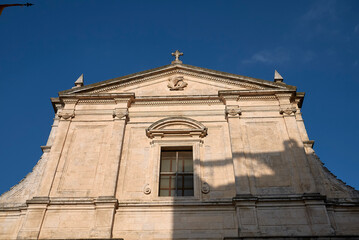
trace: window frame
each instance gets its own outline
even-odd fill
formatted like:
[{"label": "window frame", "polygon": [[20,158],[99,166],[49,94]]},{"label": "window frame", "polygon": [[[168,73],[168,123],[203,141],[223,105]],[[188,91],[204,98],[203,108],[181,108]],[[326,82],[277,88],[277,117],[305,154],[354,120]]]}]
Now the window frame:
[{"label": "window frame", "polygon": [[[201,197],[200,190],[200,175],[201,171],[200,160],[200,150],[202,143],[202,139],[190,139],[186,140],[180,139],[177,140],[173,139],[153,139],[151,142],[153,152],[153,163],[155,164],[153,176],[153,190],[152,199],[158,201],[167,201],[171,200],[182,201],[198,199]],[[159,196],[160,186],[160,174],[161,152],[161,148],[172,147],[174,148],[179,147],[192,147],[193,161],[193,196]]]},{"label": "window frame", "polygon": [[[164,197],[168,196],[179,197],[194,196],[194,170],[193,151],[193,147],[183,146],[177,147],[161,147],[160,161],[159,184],[159,197]],[[191,157],[191,171],[185,171],[185,159],[182,160],[182,166],[179,165],[180,159],[180,152],[190,152],[192,156]],[[170,159],[170,171],[163,171],[162,166],[164,162],[163,156],[165,152],[170,152],[175,153],[175,159]],[[189,175],[192,179],[191,183],[191,187],[187,188],[185,186],[185,177]],[[164,187],[161,187],[161,182],[166,176],[169,177],[168,184],[168,188]],[[161,195],[161,190],[168,191],[168,195]],[[192,191],[192,195],[185,195],[186,190]],[[175,182],[172,186],[172,180],[174,176]],[[178,182],[179,178],[181,182],[180,188]],[[183,195],[178,195],[179,190]],[[173,169],[173,163],[175,163],[175,167]],[[175,195],[171,195],[173,190]],[[174,185],[174,190],[173,188]]]}]

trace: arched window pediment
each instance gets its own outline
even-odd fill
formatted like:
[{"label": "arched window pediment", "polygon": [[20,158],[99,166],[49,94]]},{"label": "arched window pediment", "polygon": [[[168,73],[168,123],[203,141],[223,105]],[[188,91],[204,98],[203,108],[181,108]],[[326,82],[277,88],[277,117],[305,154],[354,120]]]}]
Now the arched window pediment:
[{"label": "arched window pediment", "polygon": [[146,130],[146,134],[149,138],[170,136],[198,136],[202,138],[207,135],[207,128],[201,123],[193,119],[182,117],[172,117],[163,119],[157,121],[149,126]]}]

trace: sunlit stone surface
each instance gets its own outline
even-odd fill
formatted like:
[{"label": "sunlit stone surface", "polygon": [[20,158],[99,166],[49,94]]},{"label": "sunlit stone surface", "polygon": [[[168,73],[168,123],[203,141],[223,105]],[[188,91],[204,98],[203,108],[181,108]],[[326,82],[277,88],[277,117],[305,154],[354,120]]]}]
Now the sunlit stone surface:
[{"label": "sunlit stone surface", "polygon": [[[275,72],[275,81],[267,81],[185,65],[179,59],[181,52],[175,52],[172,64],[155,69],[84,86],[82,76],[76,82],[74,88],[59,93],[59,98],[51,98],[55,111],[55,118],[47,144],[42,147],[44,153],[32,172],[21,182],[0,197],[0,239],[240,239],[262,239],[269,236],[298,238],[302,236],[326,239],[357,239],[359,232],[359,209],[358,192],[337,179],[324,167],[312,149],[314,142],[308,138],[300,111],[304,94],[297,92],[295,87],[287,85],[279,73]],[[161,175],[168,176],[160,186],[161,151],[174,151],[174,160],[161,171]],[[181,156],[178,152],[185,150],[192,154],[180,170]],[[186,182],[179,182],[179,177],[188,176]],[[184,189],[189,196],[172,196],[181,194]],[[160,189],[170,189],[162,192],[168,196],[160,196]]]}]

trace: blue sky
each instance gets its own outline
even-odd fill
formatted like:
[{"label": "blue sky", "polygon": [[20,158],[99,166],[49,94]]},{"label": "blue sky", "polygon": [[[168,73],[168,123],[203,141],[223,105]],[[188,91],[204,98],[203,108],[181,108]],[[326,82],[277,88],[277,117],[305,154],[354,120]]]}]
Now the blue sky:
[{"label": "blue sky", "polygon": [[[177,49],[184,52],[183,63],[272,81],[275,68],[283,76],[286,83],[297,87],[306,94],[302,110],[309,137],[316,141],[314,149],[324,163],[336,176],[359,190],[359,179],[357,175],[359,166],[358,148],[359,120],[357,106],[359,78],[359,1],[304,1],[104,1],[48,1],[33,0],[34,6],[6,8],[0,17],[0,43],[2,47],[0,54],[0,133],[0,194],[21,180],[33,167],[41,156],[40,146],[46,144],[54,112],[49,97],[56,97],[59,91],[71,88],[75,80],[83,73],[88,84],[169,64],[172,59],[170,53]],[[0,4],[22,2],[9,0]]]}]

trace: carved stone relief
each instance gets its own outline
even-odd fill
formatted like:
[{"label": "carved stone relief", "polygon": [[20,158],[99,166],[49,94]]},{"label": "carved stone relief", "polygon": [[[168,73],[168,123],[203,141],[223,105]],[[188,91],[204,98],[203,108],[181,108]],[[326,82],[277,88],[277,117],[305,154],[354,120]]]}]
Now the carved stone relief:
[{"label": "carved stone relief", "polygon": [[280,109],[280,114],[284,114],[289,115],[295,114],[297,111],[295,107],[289,107],[285,109],[280,108],[282,109]]},{"label": "carved stone relief", "polygon": [[74,110],[61,110],[60,112],[59,110],[57,114],[58,116],[61,120],[70,120],[75,117],[75,115]]},{"label": "carved stone relief", "polygon": [[233,105],[230,105],[226,106],[226,116],[229,117],[240,117],[238,116],[242,114],[240,107],[239,109],[239,106]]},{"label": "carved stone relief", "polygon": [[151,189],[149,185],[150,184],[146,184],[143,190],[144,194],[149,195],[151,193]]},{"label": "carved stone relief", "polygon": [[116,108],[115,110],[114,108],[113,114],[113,118],[116,119],[126,120],[128,116],[128,110],[125,108]]},{"label": "carved stone relief", "polygon": [[169,78],[167,87],[172,91],[184,90],[184,88],[188,85],[187,82],[184,81],[184,77],[182,76],[177,76],[179,77],[175,77]]},{"label": "carved stone relief", "polygon": [[205,181],[202,185],[202,186],[201,190],[203,194],[208,194],[210,191],[210,187],[208,183],[206,182]]}]

